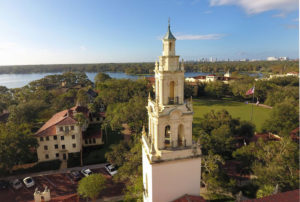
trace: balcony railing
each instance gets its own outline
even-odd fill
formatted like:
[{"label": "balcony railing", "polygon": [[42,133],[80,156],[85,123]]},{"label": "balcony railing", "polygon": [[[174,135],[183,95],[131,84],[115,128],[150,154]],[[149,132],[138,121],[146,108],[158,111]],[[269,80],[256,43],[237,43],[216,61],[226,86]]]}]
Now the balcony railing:
[{"label": "balcony railing", "polygon": [[179,104],[179,97],[178,96],[176,97],[168,97],[168,104],[170,105]]}]

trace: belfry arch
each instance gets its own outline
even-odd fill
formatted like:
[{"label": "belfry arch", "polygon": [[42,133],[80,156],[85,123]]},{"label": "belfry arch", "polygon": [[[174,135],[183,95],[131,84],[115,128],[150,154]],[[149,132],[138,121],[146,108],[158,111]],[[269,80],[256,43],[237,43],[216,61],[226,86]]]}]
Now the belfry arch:
[{"label": "belfry arch", "polygon": [[171,130],[170,125],[167,125],[165,128],[165,134],[164,138],[165,136],[165,141],[164,141],[166,149],[167,147],[171,147]]},{"label": "belfry arch", "polygon": [[181,146],[185,146],[185,141],[184,132],[184,128],[183,124],[180,124],[178,127],[178,144],[176,145]]},{"label": "belfry arch", "polygon": [[174,94],[175,87],[175,83],[176,82],[172,81],[170,83],[170,99],[174,99],[174,96],[175,92]]}]

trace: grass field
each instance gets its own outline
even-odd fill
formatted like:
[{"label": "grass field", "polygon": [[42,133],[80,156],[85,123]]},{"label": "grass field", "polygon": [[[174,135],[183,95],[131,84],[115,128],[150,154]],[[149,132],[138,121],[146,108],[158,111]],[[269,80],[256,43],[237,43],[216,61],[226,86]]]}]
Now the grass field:
[{"label": "grass field", "polygon": [[[250,121],[251,117],[251,108],[252,108],[251,104],[245,104],[244,102],[240,102],[224,100],[201,99],[193,99],[194,118],[193,125],[193,133],[195,134],[199,129],[199,124],[198,124],[203,115],[211,111],[211,110],[218,111],[224,109],[228,111],[231,115],[232,117],[237,118],[239,117],[241,120],[245,120]],[[259,107],[254,105],[253,108],[253,122],[256,126],[256,131],[259,132],[261,131],[261,128],[264,121],[269,118],[272,109],[262,108],[264,107]]]}]

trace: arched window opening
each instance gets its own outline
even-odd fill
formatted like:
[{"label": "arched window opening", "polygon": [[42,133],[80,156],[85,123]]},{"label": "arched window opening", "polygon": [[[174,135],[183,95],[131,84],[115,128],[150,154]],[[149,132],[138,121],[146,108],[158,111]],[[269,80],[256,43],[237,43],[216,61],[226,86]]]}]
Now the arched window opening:
[{"label": "arched window opening", "polygon": [[170,41],[169,46],[169,51],[173,50],[172,49],[172,43]]},{"label": "arched window opening", "polygon": [[174,89],[175,83],[176,82],[172,81],[170,83],[170,98],[173,98],[174,100]]},{"label": "arched window opening", "polygon": [[184,127],[181,123],[178,127],[178,146],[185,146],[184,130]]},{"label": "arched window opening", "polygon": [[165,127],[165,147],[170,147],[171,145],[171,133],[170,126],[169,125]]},{"label": "arched window opening", "polygon": [[170,91],[168,101],[169,103],[167,104],[174,104],[175,102],[175,95],[173,94],[175,94],[174,90],[175,92],[174,85],[175,87],[175,82],[173,81],[170,82],[170,86],[169,93]]}]

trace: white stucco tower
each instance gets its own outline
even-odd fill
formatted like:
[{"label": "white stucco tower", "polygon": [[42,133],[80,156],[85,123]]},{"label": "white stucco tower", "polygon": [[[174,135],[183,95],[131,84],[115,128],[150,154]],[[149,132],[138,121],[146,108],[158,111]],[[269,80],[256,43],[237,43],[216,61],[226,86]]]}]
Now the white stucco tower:
[{"label": "white stucco tower", "polygon": [[151,202],[166,202],[174,200],[186,194],[195,195],[200,195],[201,157],[201,153],[200,144],[192,141],[192,132],[193,110],[191,100],[187,101],[184,100],[184,68],[183,61],[179,64],[179,56],[176,56],[175,49],[175,45],[176,39],[171,32],[169,23],[167,32],[163,39],[163,55],[159,57],[159,61],[155,65],[155,98],[153,99],[149,96],[147,109],[149,118],[148,131],[143,130],[142,140],[143,154],[143,169],[144,201]]}]

